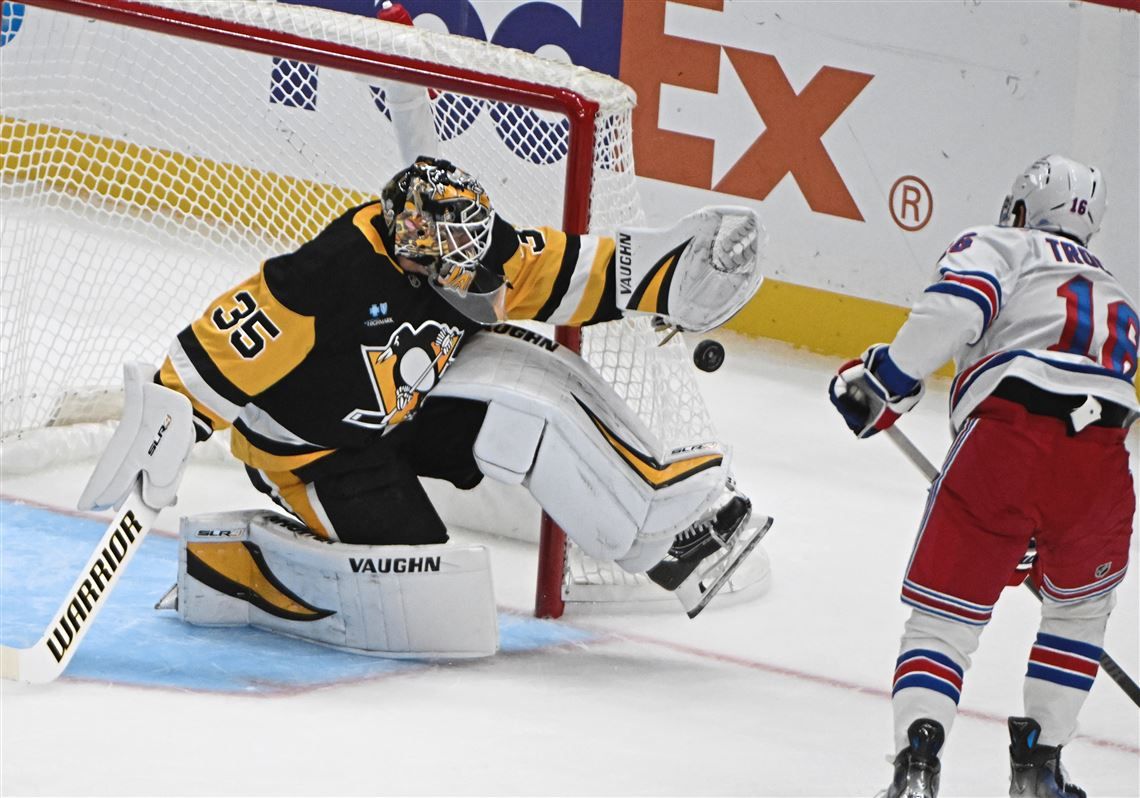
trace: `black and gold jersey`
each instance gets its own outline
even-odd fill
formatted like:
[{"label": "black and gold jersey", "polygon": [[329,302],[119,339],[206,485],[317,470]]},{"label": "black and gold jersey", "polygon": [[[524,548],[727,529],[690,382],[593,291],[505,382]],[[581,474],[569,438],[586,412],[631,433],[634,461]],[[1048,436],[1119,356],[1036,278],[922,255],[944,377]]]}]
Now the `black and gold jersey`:
[{"label": "black and gold jersey", "polygon": [[[340,449],[362,447],[396,425],[410,420],[465,343],[482,327],[455,308],[419,275],[403,271],[394,259],[378,201],[350,209],[296,251],[266,260],[258,273],[216,298],[199,317],[177,335],[159,372],[160,382],[191,397],[200,440],[219,428],[232,427],[231,449],[247,466],[266,471],[295,471]],[[603,237],[569,235],[550,228],[518,229],[496,218],[491,246],[482,264],[507,278],[506,311],[510,319],[531,319],[579,326],[619,317],[613,302],[614,241]]]}]

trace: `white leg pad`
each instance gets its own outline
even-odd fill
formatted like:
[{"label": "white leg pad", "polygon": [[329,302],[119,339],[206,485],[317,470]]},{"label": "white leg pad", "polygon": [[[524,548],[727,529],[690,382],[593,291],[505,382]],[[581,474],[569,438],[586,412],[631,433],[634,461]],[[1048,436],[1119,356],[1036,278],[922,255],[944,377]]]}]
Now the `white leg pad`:
[{"label": "white leg pad", "polygon": [[730,450],[717,442],[697,442],[682,450],[667,451],[641,420],[579,356],[532,332],[501,324],[472,340],[432,394],[485,401],[489,408],[473,451],[483,473],[494,479],[526,486],[540,505],[587,555],[597,559],[640,565],[648,556],[646,546],[634,547],[638,541],[649,541],[654,551],[704,514],[723,491],[729,472]]},{"label": "white leg pad", "polygon": [[512,408],[500,403],[493,402],[489,406],[473,450],[474,456],[482,473],[498,481],[510,484],[522,484],[533,465],[546,423],[543,417]]},{"label": "white leg pad", "polygon": [[357,653],[396,658],[468,658],[494,655],[498,647],[498,627],[488,551],[484,548],[446,545],[404,546],[370,546],[343,544],[318,538],[291,519],[269,510],[184,517],[181,526],[177,609],[182,620],[200,626],[247,625]]}]

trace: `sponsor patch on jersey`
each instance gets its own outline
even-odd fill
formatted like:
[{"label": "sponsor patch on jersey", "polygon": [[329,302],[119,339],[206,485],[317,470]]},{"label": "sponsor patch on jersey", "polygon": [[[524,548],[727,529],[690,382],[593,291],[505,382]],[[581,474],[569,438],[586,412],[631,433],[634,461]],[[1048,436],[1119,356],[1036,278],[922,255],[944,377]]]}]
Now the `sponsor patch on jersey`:
[{"label": "sponsor patch on jersey", "polygon": [[388,311],[389,307],[387,302],[377,302],[370,305],[368,309],[368,318],[364,321],[365,326],[373,327],[394,323],[394,319],[389,315]]}]

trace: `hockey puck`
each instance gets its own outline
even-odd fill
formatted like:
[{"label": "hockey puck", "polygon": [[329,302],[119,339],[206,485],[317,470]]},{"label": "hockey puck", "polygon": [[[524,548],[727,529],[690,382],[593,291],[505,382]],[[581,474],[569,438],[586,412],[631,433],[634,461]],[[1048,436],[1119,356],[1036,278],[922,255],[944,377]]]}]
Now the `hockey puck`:
[{"label": "hockey puck", "polygon": [[725,352],[723,345],[709,338],[698,343],[694,350],[693,359],[695,366],[702,371],[711,372],[718,370],[724,362]]}]

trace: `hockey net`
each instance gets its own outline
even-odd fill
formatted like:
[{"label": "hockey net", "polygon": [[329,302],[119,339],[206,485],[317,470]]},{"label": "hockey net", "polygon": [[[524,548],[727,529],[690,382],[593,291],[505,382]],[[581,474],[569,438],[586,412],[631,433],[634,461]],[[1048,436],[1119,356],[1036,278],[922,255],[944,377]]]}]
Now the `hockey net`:
[{"label": "hockey net", "polygon": [[[3,250],[0,427],[6,469],[41,465],[62,451],[76,457],[102,439],[89,425],[118,417],[122,362],[133,359],[159,363],[172,336],[215,296],[252,272],[265,257],[293,249],[350,206],[375,197],[388,178],[404,165],[396,138],[401,109],[388,99],[410,84],[427,88],[438,152],[481,178],[501,215],[517,224],[559,226],[569,231],[605,233],[642,217],[635,182],[631,134],[632,90],[613,78],[465,37],[445,35],[311,7],[239,0],[132,2],[118,0],[38,0],[3,4],[0,164]],[[583,354],[670,448],[710,437],[713,430],[681,342],[658,348],[659,335],[647,325],[625,321],[591,328],[580,343]],[[537,611],[558,616],[564,601],[637,603],[641,595],[658,597],[662,592],[609,565],[588,560],[553,529],[542,534]],[[489,520],[484,531],[539,536],[516,521]]]}]

